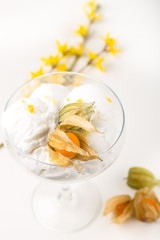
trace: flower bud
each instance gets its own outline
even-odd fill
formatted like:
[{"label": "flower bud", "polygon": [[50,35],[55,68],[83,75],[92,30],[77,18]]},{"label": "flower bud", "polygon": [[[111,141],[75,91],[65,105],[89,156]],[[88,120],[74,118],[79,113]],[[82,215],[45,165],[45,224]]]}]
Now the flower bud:
[{"label": "flower bud", "polygon": [[63,108],[59,113],[59,121],[58,119],[59,124],[63,121],[68,117],[72,115],[77,115],[82,117],[86,119],[86,120],[90,120],[91,115],[95,112],[94,111],[93,106],[95,102],[90,102],[92,103],[72,103],[65,106]]},{"label": "flower bud", "polygon": [[157,220],[160,216],[160,203],[157,198],[154,192],[148,188],[146,187],[138,191],[135,195],[134,202],[134,206],[135,212],[137,219],[141,221],[152,222]]},{"label": "flower bud", "polygon": [[144,168],[136,167],[132,167],[134,168],[130,168],[128,175],[127,182],[128,186],[129,186],[136,189],[144,188],[145,187],[152,188],[160,183],[160,180],[157,180],[153,174],[153,173],[148,170]]}]

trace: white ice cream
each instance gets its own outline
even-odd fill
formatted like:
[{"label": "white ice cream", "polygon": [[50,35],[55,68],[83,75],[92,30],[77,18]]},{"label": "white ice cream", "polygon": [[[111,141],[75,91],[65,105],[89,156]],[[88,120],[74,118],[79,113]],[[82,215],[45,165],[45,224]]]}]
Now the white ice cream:
[{"label": "white ice cream", "polygon": [[92,148],[98,153],[102,153],[106,152],[113,142],[115,137],[116,131],[115,127],[110,123],[108,121],[94,120],[92,122],[93,124],[100,133],[96,132],[92,132],[90,133],[86,136],[87,140],[87,141]]},{"label": "white ice cream", "polygon": [[84,85],[74,88],[66,98],[65,97],[64,105],[75,102],[80,101],[78,100],[85,102],[95,102],[95,116],[99,119],[105,120],[110,117],[110,116],[112,105],[108,100],[107,98],[110,97],[106,94],[106,90],[104,86],[103,85],[93,84],[84,84]]},{"label": "white ice cream", "polygon": [[[86,102],[95,102],[95,113],[92,118],[93,123],[95,126],[101,133],[90,133],[87,137],[88,144],[99,154],[108,150],[116,136],[115,122],[112,122],[114,113],[113,108],[112,101],[109,101],[110,96],[106,95],[106,89],[102,85],[94,84],[87,84],[74,88],[71,92],[67,87],[57,84],[44,83],[34,91],[29,98],[20,99],[10,106],[3,115],[3,120],[7,133],[14,143],[22,152],[31,154],[32,157],[42,162],[52,163],[49,160],[49,155],[47,149],[48,133],[54,131],[57,123],[57,115],[63,106],[67,104],[79,101]],[[31,105],[34,109],[34,113],[29,111],[27,107]]]},{"label": "white ice cream", "polygon": [[[29,153],[35,149],[36,148],[44,144],[46,144],[47,139],[47,135],[49,131],[49,124],[51,124],[52,123],[55,127],[55,123],[50,114],[48,111],[48,106],[43,102],[38,99],[34,99],[31,98],[27,99],[21,99],[15,102],[6,112],[3,116],[3,120],[5,124],[8,133],[13,142],[21,151],[25,153]],[[28,106],[32,106],[30,105],[34,106],[34,109],[35,113],[30,113],[28,110]]]},{"label": "white ice cream", "polygon": [[[27,153],[31,153],[35,149],[42,146],[46,145],[49,131],[54,131],[56,125],[56,121],[57,113],[59,110],[61,102],[64,98],[69,92],[68,88],[58,84],[43,84],[35,90],[30,97],[31,98],[20,99],[10,106],[7,110],[3,115],[2,120],[5,126],[7,132],[10,137],[17,148],[19,148],[22,152]],[[34,114],[28,110],[28,106],[33,106]]]},{"label": "white ice cream", "polygon": [[44,83],[34,91],[31,95],[32,98],[37,98],[44,102],[48,105],[50,109],[53,113],[55,116],[55,114],[62,106],[62,102],[63,100],[69,93],[70,92],[68,88],[62,85],[58,84]]}]

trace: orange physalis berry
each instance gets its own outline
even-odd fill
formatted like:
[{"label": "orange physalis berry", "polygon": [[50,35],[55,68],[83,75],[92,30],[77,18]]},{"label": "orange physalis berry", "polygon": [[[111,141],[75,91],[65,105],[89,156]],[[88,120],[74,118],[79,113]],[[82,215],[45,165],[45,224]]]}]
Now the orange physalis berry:
[{"label": "orange physalis berry", "polygon": [[[80,147],[80,142],[76,135],[70,132],[67,132],[66,134],[73,143],[78,147]],[[55,147],[55,151],[60,153],[64,156],[70,158],[72,158],[76,156],[77,154],[78,153],[71,152],[64,150],[60,150],[56,148]]]},{"label": "orange physalis berry", "polygon": [[117,215],[121,215],[123,212],[125,208],[128,204],[128,200],[127,202],[124,202],[117,205],[115,209]]},{"label": "orange physalis berry", "polygon": [[146,203],[153,207],[158,211],[157,205],[156,204],[153,200],[148,198],[144,198],[143,200],[142,198],[142,206],[143,210],[145,206],[144,207],[145,203]]}]

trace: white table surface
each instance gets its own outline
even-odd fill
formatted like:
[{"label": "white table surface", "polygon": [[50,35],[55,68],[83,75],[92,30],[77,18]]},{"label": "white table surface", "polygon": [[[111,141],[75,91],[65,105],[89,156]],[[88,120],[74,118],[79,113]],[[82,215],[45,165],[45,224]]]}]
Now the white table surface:
[{"label": "white table surface", "polygon": [[[95,26],[97,36],[102,35],[109,31],[115,37],[119,40],[119,47],[123,49],[122,53],[106,62],[107,73],[103,74],[97,71],[93,71],[88,69],[87,73],[107,83],[119,96],[124,106],[126,115],[126,129],[127,134],[124,147],[117,161],[106,171],[94,179],[101,193],[103,203],[112,196],[124,193],[129,193],[132,197],[136,191],[127,187],[123,178],[127,176],[128,169],[133,166],[143,166],[153,171],[156,176],[160,178],[160,85],[160,1],[156,0],[100,0],[103,8],[104,19]],[[25,81],[29,76],[30,71],[36,71],[40,65],[40,57],[49,55],[55,47],[55,40],[73,39],[72,31],[76,28],[79,23],[85,23],[85,18],[81,10],[81,6],[84,1],[78,0],[61,0],[57,1],[53,0],[0,0],[0,107],[2,111],[4,105],[12,91]],[[0,240],[7,240],[14,239],[19,240],[52,239],[61,240],[68,239],[72,240],[93,239],[121,239],[126,240],[139,239],[144,240],[155,239],[159,239],[160,229],[160,220],[155,223],[150,224],[139,222],[133,219],[122,225],[116,225],[111,222],[110,217],[102,218],[102,210],[95,222],[80,232],[69,234],[56,233],[45,228],[36,221],[32,213],[30,205],[30,201],[32,193],[39,181],[21,170],[4,148],[0,150],[0,226]],[[91,40],[90,44],[93,49],[98,48],[100,41],[96,45],[96,41]],[[160,198],[160,190],[157,186],[155,189]]]}]

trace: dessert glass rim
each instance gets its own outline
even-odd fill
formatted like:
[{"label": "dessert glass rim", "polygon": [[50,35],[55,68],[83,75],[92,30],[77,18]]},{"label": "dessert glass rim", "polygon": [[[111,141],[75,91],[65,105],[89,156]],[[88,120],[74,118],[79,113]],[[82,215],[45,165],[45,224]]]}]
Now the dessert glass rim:
[{"label": "dessert glass rim", "polygon": [[[4,113],[6,111],[11,100],[14,95],[21,89],[27,85],[31,82],[39,79],[43,77],[44,78],[49,76],[62,74],[73,75],[78,75],[82,77],[87,78],[95,82],[97,82],[98,85],[99,83],[102,85],[103,85],[108,88],[118,101],[122,114],[122,124],[119,132],[117,137],[109,148],[104,152],[102,154],[109,152],[116,144],[119,140],[123,132],[125,124],[125,115],[123,107],[121,102],[119,98],[116,94],[108,85],[103,82],[96,80],[91,76],[86,74],[75,72],[69,72],[63,71],[65,72],[54,72],[41,75],[26,82],[20,85],[10,96],[7,101],[3,110]],[[30,156],[30,154],[27,154],[22,151],[15,145],[5,129],[5,131],[4,132],[9,142],[15,149],[18,153],[24,157],[29,158],[27,159],[33,160],[41,164],[49,166],[56,166],[56,164],[52,163],[47,163],[40,161],[37,159]]]}]

